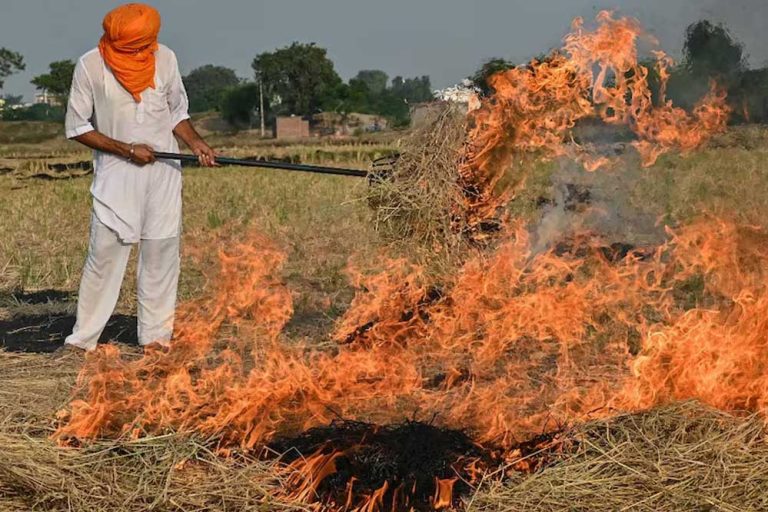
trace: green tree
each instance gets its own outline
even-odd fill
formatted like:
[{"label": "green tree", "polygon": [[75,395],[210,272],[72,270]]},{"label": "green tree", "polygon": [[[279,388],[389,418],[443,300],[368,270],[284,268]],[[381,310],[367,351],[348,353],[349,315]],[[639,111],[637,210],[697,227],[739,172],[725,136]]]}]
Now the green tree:
[{"label": "green tree", "polygon": [[248,128],[252,127],[255,114],[259,106],[259,88],[258,84],[252,83],[245,83],[231,88],[223,93],[220,109],[223,118],[232,126],[238,128]]},{"label": "green tree", "polygon": [[738,84],[734,86],[729,94],[731,99],[731,104],[733,108],[733,114],[737,120],[742,122],[763,123],[768,122],[768,68],[744,70],[740,75]]},{"label": "green tree", "polygon": [[360,70],[353,80],[355,80],[363,83],[371,94],[376,95],[383,93],[387,87],[389,79],[386,72],[379,70]]},{"label": "green tree", "polygon": [[711,78],[727,90],[729,103],[737,116],[743,111],[743,103],[748,100],[741,94],[740,89],[744,84],[742,78],[746,67],[743,45],[732,38],[726,27],[721,24],[716,25],[706,20],[702,20],[688,26],[686,30],[682,64],[672,69],[666,95],[676,105],[689,110],[693,108],[699,99],[707,93]]},{"label": "green tree", "polygon": [[386,90],[376,98],[374,109],[376,114],[386,117],[391,121],[393,127],[398,127],[407,126],[410,122],[410,109],[406,99],[394,93],[391,88]]},{"label": "green tree", "polygon": [[4,88],[4,82],[6,78],[17,72],[25,70],[25,66],[23,56],[20,54],[3,47],[0,47],[0,89]]},{"label": "green tree", "polygon": [[706,20],[701,20],[687,27],[684,48],[684,59],[686,68],[694,75],[700,77],[714,77],[730,81],[745,69],[743,45],[733,39],[726,28],[721,24],[715,25]]},{"label": "green tree", "polygon": [[62,122],[64,119],[65,111],[63,106],[51,106],[44,104],[35,104],[28,107],[15,109],[3,109],[0,119],[7,121],[43,121]]},{"label": "green tree", "polygon": [[224,93],[229,89],[238,85],[240,81],[237,77],[234,70],[224,67],[209,64],[192,70],[183,80],[188,95],[191,112],[204,112],[219,109]]},{"label": "green tree", "polygon": [[15,95],[7,94],[3,95],[1,99],[5,101],[5,106],[8,107],[19,105],[23,102],[23,95]]},{"label": "green tree", "polygon": [[393,78],[391,90],[393,94],[411,104],[416,103],[429,101],[433,99],[433,93],[430,82],[429,76],[423,76],[415,78],[408,78],[404,79],[400,76]]},{"label": "green tree", "polygon": [[261,81],[264,87],[265,96],[271,106],[281,114],[310,115],[319,111],[321,106],[332,100],[342,82],[335,70],[333,63],[327,56],[327,50],[312,43],[306,44],[295,42],[289,46],[270,52],[261,53],[254,60],[252,65],[257,83]]},{"label": "green tree", "polygon": [[49,68],[49,73],[36,76],[30,81],[39,90],[46,91],[57,98],[64,104],[68,97],[74,72],[75,64],[72,60],[63,60],[50,63]]},{"label": "green tree", "polygon": [[492,58],[483,63],[479,69],[469,78],[481,91],[483,95],[490,95],[493,91],[487,80],[493,75],[499,72],[507,70],[515,66],[510,62],[501,58]]}]

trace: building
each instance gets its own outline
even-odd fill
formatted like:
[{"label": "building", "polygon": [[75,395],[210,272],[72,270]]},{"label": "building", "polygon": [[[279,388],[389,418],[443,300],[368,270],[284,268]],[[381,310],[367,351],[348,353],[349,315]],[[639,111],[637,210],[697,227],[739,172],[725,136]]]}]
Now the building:
[{"label": "building", "polygon": [[46,90],[44,90],[36,94],[34,104],[45,104],[51,106],[62,106],[62,101],[58,96],[51,94]]},{"label": "building", "polygon": [[308,121],[300,117],[294,116],[288,117],[276,117],[275,137],[278,139],[294,139],[307,138],[310,136],[309,125]]}]

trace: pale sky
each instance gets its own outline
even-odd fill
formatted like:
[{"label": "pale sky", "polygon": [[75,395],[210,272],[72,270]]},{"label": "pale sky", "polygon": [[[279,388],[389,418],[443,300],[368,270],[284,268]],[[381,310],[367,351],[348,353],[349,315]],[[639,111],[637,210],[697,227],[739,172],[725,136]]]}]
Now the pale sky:
[{"label": "pale sky", "polygon": [[[231,67],[243,78],[251,78],[250,64],[256,54],[295,42],[314,42],[327,48],[339,74],[346,80],[362,69],[382,69],[392,76],[430,75],[434,87],[450,86],[472,73],[484,60],[498,56],[519,62],[558,45],[575,15],[590,19],[604,7],[635,17],[661,42],[661,47],[678,58],[686,25],[703,18],[726,23],[734,36],[745,44],[751,66],[768,65],[768,0],[475,0],[228,0],[154,0],[149,2],[160,10],[164,22],[159,40],[176,51],[183,73],[208,63]],[[97,44],[104,14],[121,2],[110,0],[0,0],[0,45],[24,54],[28,70],[8,79],[3,93],[24,94],[30,100],[35,88],[28,83],[32,76],[46,72],[49,61],[74,59]]]}]

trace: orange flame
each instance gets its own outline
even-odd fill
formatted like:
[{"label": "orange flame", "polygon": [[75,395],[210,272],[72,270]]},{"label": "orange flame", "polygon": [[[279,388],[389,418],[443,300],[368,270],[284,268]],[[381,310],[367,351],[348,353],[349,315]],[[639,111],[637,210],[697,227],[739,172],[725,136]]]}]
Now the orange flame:
[{"label": "orange flame", "polygon": [[518,171],[505,187],[500,184],[521,154],[534,151],[544,157],[569,156],[581,162],[589,172],[610,165],[610,159],[590,152],[572,139],[571,131],[579,120],[596,117],[609,124],[626,125],[638,136],[634,146],[640,154],[643,166],[650,166],[663,154],[675,148],[686,152],[701,146],[713,135],[724,130],[729,110],[725,101],[725,93],[713,83],[708,95],[701,99],[691,115],[673,105],[664,98],[672,60],[662,51],[654,51],[656,69],[660,79],[659,105],[653,105],[647,67],[638,63],[636,41],[642,37],[655,42],[644,34],[638,22],[630,18],[614,19],[610,12],[602,11],[596,17],[596,30],[587,31],[581,18],[574,20],[571,33],[564,38],[564,46],[544,59],[498,73],[489,78],[494,93],[482,102],[481,107],[470,113],[471,129],[469,133],[466,155],[460,173],[468,195],[467,216],[471,227],[494,217],[498,208],[506,202],[525,177]]}]

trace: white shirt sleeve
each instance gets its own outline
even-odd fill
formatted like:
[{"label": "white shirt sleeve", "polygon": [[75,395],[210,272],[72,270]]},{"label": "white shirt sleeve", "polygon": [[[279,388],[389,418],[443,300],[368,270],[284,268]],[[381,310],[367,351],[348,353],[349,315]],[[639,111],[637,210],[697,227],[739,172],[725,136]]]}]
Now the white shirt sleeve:
[{"label": "white shirt sleeve", "polygon": [[75,68],[69,98],[65,120],[65,136],[70,139],[94,130],[91,120],[94,112],[94,105],[93,86],[82,59],[78,61]]},{"label": "white shirt sleeve", "polygon": [[181,122],[190,118],[188,112],[189,104],[187,94],[182,79],[177,60],[175,54],[171,53],[172,57],[170,87],[168,88],[167,99],[171,115],[172,127],[174,128]]}]

